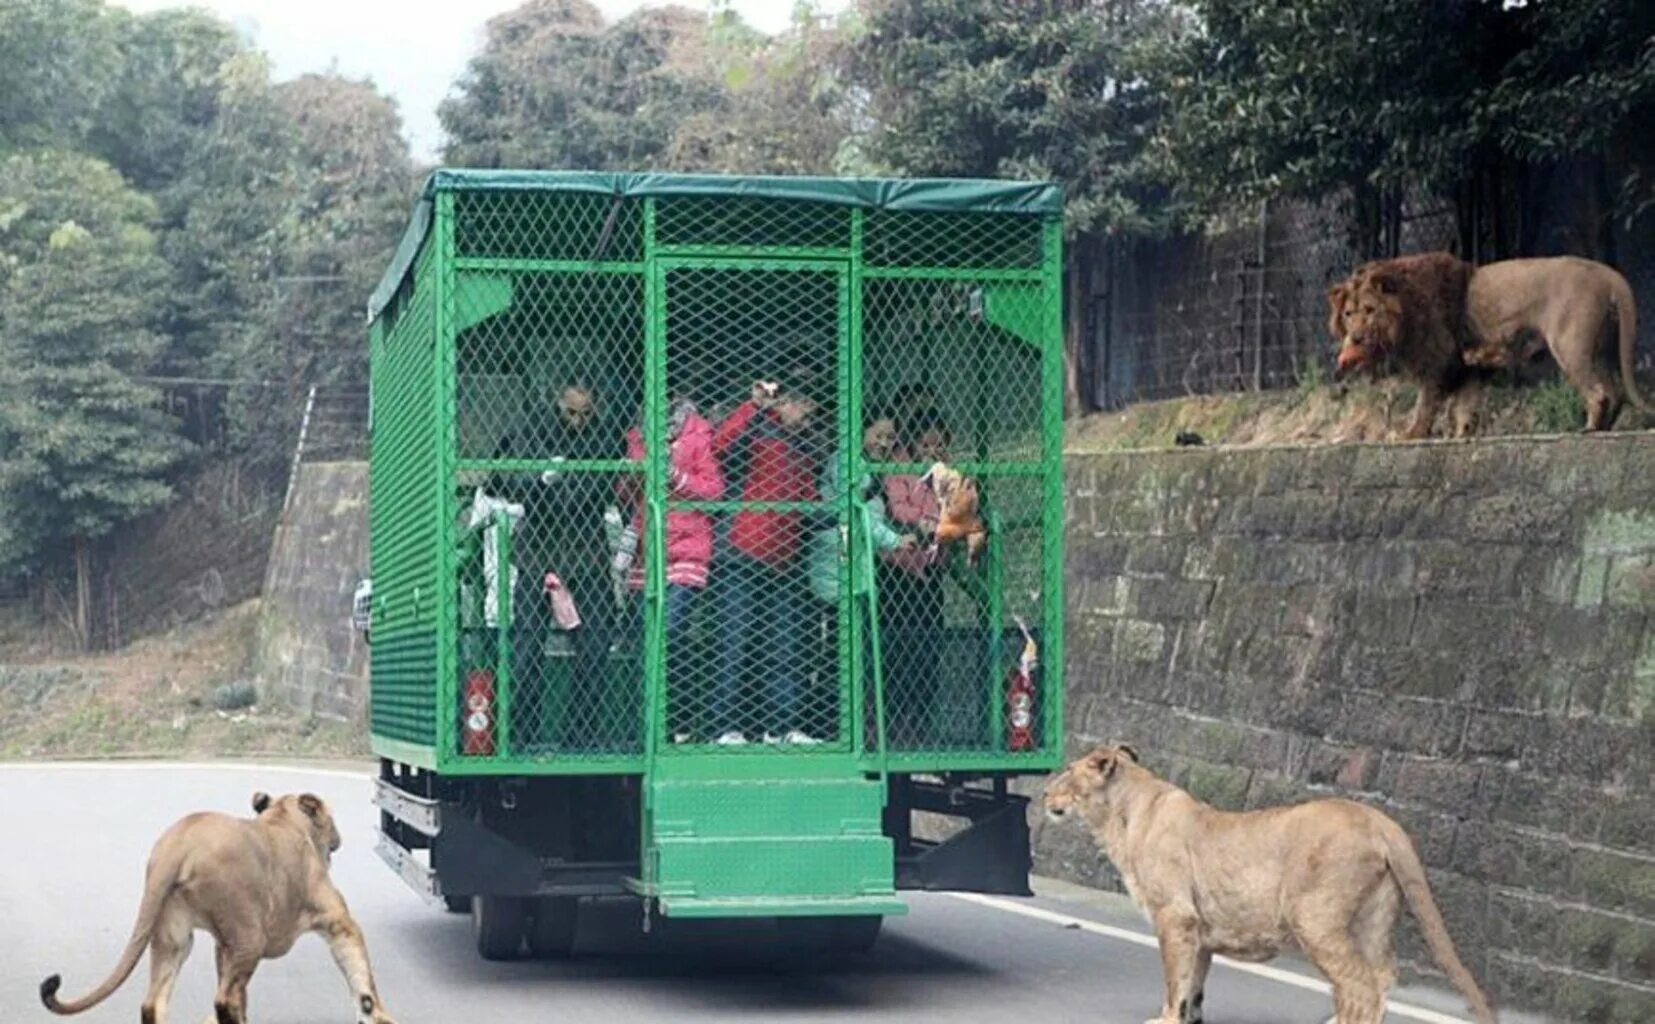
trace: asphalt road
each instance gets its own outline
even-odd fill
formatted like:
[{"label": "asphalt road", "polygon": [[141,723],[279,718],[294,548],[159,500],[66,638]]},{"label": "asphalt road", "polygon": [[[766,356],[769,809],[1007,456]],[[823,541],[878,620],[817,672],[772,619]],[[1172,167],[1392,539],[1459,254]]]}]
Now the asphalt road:
[{"label": "asphalt road", "polygon": [[[1140,918],[1118,898],[1069,887],[1048,886],[1037,900],[979,902],[945,895],[913,895],[908,916],[891,919],[873,953],[800,965],[764,923],[685,923],[644,938],[637,906],[621,902],[585,914],[573,961],[488,964],[475,956],[468,920],[423,903],[375,857],[367,776],[276,767],[117,765],[0,765],[0,816],[6,840],[0,867],[0,1022],[55,1020],[38,1004],[37,985],[47,974],[62,972],[66,996],[78,996],[103,979],[129,936],[148,850],[164,827],[188,812],[207,808],[248,815],[251,792],[315,791],[331,803],[345,838],[332,872],[366,933],[383,1000],[402,1024],[543,1021],[847,1021],[1138,1024],[1159,1011],[1160,966]],[[259,1024],[350,1024],[352,1007],[323,942],[307,937],[287,957],[262,965],[250,988],[251,1017]],[[1321,1024],[1332,1012],[1327,996],[1293,983],[1300,969],[1278,962],[1286,980],[1215,964],[1207,995],[1207,1020],[1216,1024]],[[174,998],[174,1019],[195,1024],[210,1010],[213,966],[209,942],[201,935]],[[81,1020],[135,1021],[148,969],[142,964],[121,990]],[[1443,1022],[1461,1014],[1461,1003],[1437,992],[1397,993],[1414,1007],[1386,1019]]]}]

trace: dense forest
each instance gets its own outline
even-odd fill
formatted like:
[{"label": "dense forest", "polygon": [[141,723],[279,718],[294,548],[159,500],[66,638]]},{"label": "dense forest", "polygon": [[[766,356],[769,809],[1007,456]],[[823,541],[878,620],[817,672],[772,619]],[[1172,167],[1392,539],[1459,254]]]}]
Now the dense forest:
[{"label": "dense forest", "polygon": [[[1636,223],[1655,207],[1655,5],[1636,0],[860,0],[831,18],[800,2],[789,30],[766,37],[718,3],[709,14],[665,5],[610,22],[588,0],[532,0],[488,23],[478,52],[440,109],[448,165],[1048,178],[1065,185],[1071,233],[1145,237],[1199,229],[1260,198],[1347,198],[1364,251],[1382,252],[1398,195],[1420,187],[1451,197],[1522,188],[1531,169],[1573,160],[1605,223]],[[0,0],[0,582],[70,574],[84,642],[97,548],[125,523],[170,501],[181,477],[217,459],[277,472],[292,443],[295,406],[310,385],[363,387],[366,369],[361,311],[419,184],[394,103],[371,83],[323,73],[274,82],[267,59],[228,24],[191,9],[137,15],[99,0]]]}]

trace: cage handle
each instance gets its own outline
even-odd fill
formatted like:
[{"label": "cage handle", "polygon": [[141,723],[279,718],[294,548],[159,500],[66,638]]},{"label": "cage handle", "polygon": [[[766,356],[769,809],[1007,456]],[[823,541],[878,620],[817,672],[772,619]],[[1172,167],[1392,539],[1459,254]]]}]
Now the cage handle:
[{"label": "cage handle", "polygon": [[646,500],[646,516],[644,550],[646,560],[644,597],[647,605],[646,624],[648,635],[645,651],[645,756],[653,764],[658,748],[659,734],[664,720],[663,713],[666,662],[665,641],[665,595],[666,591],[665,514],[663,503],[654,497]]},{"label": "cage handle", "polygon": [[855,539],[863,572],[859,590],[866,606],[866,627],[869,631],[868,654],[872,661],[870,669],[874,683],[874,691],[877,756],[882,787],[886,783],[889,769],[889,758],[886,729],[885,693],[876,572],[872,540],[873,534],[871,513],[866,503],[858,503],[857,511],[860,528]]}]

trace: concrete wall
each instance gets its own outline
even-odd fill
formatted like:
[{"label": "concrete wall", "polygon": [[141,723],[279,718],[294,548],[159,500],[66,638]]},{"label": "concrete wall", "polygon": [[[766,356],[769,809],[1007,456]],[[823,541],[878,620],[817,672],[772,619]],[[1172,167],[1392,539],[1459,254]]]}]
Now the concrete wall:
[{"label": "concrete wall", "polygon": [[[1071,463],[1068,484],[1067,709],[1072,752],[1109,739],[1135,743],[1149,765],[1222,808],[1258,807],[1319,795],[1351,795],[1381,806],[1411,830],[1464,958],[1499,998],[1584,1021],[1655,1022],[1655,437],[1622,435],[1339,448],[1164,452],[1093,457]],[[1068,827],[1041,829],[1038,868],[1093,884],[1116,884],[1086,837]],[[1401,951],[1417,964],[1428,963],[1410,926]]]},{"label": "concrete wall", "polygon": [[265,587],[255,666],[262,700],[274,700],[302,713],[364,723],[367,697],[367,647],[349,625],[350,602],[357,580],[368,572],[368,467],[363,461],[301,464],[288,510],[276,530]]}]

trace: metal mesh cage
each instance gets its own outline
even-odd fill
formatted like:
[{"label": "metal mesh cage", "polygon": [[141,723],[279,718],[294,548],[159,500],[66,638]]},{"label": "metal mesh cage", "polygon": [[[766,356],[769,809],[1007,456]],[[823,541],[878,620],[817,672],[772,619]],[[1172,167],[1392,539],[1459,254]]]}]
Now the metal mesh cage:
[{"label": "metal mesh cage", "polygon": [[[1046,763],[1058,754],[1058,673],[1040,670],[1019,697],[1013,684],[1027,636],[1056,657],[1060,624],[1060,364],[1056,212],[937,211],[796,198],[707,189],[640,194],[559,188],[554,174],[546,186],[440,191],[422,257],[374,321],[375,735],[384,740],[430,744],[449,770],[629,771],[656,757],[838,754],[922,770]],[[977,496],[970,510],[948,488]]]}]

